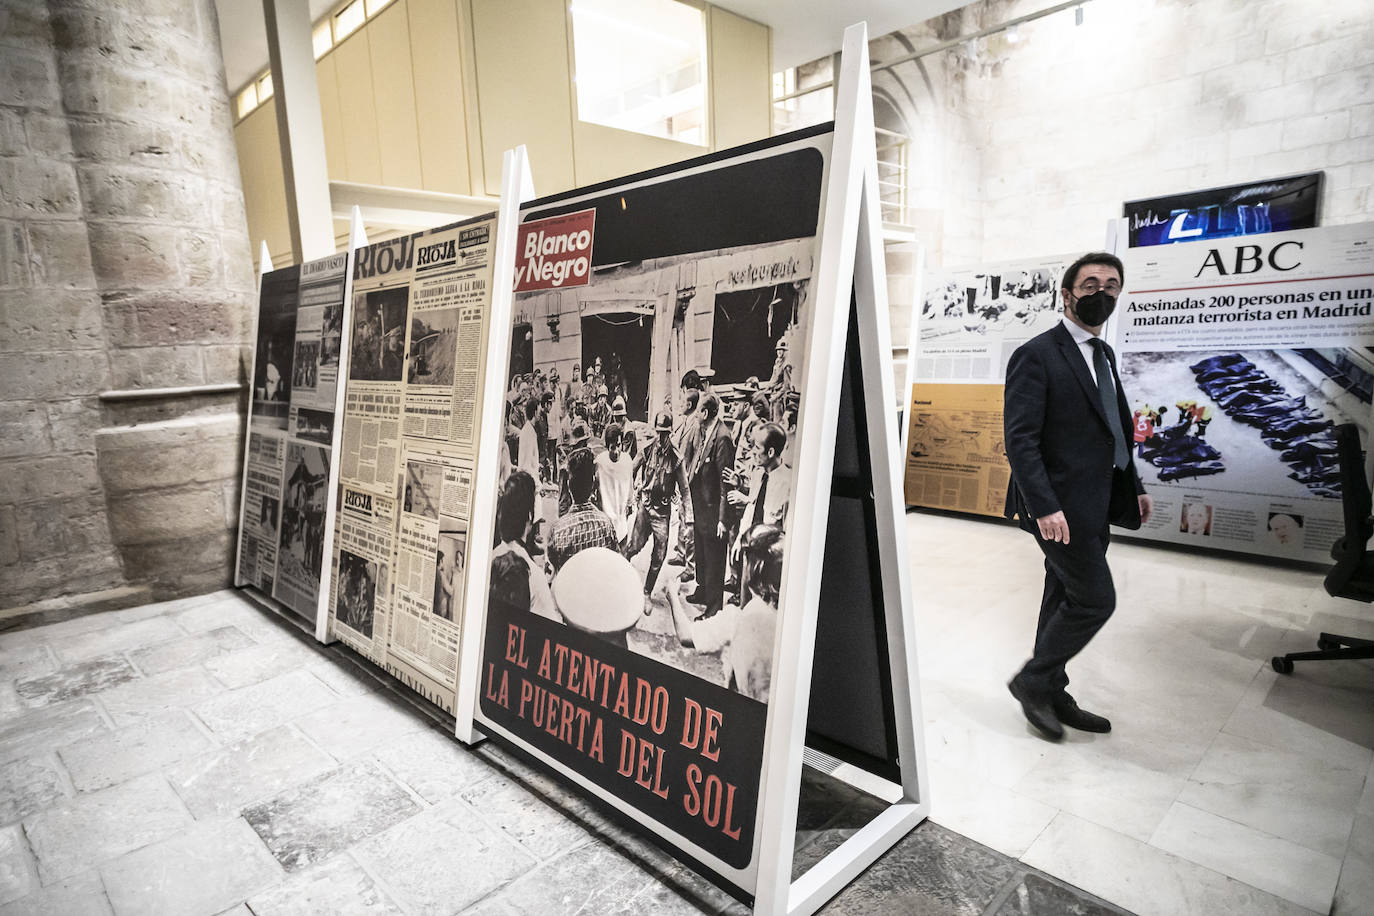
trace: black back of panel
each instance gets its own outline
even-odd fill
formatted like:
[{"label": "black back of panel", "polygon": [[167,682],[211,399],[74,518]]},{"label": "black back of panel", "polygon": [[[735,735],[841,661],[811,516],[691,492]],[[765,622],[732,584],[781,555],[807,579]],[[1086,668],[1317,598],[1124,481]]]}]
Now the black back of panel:
[{"label": "black back of panel", "polygon": [[841,391],[830,507],[819,606],[806,743],[832,756],[894,781],[899,781],[896,732],[876,528],[876,517],[855,306],[852,297]]}]

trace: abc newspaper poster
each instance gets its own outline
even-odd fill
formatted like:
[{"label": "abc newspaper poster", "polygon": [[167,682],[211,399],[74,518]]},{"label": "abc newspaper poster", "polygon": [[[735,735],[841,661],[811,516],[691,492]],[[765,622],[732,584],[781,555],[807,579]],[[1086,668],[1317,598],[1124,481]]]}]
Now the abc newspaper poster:
[{"label": "abc newspaper poster", "polygon": [[449,712],[453,711],[469,518],[492,271],[493,217],[485,217],[359,248],[354,269],[354,296],[340,469],[340,497],[331,601],[331,629],[340,639]]},{"label": "abc newspaper poster", "polygon": [[1326,563],[1332,543],[1343,534],[1341,491],[1333,425],[1355,422],[1367,447],[1374,385],[1374,224],[1367,223],[1127,250],[1125,290],[1112,322],[1123,385],[1132,402],[1137,466],[1155,502],[1154,515],[1141,537]]},{"label": "abc newspaper poster", "polygon": [[510,340],[496,525],[488,584],[478,718],[482,730],[502,735],[670,840],[688,855],[743,887],[755,863],[757,809],[781,584],[788,568],[796,428],[813,302],[820,208],[831,134],[815,133],[526,205],[517,236],[512,326],[496,330]]},{"label": "abc newspaper poster", "polygon": [[248,473],[240,530],[239,581],[253,585],[311,621],[316,615],[322,573],[330,452],[334,421],[347,255],[340,254],[265,274],[262,284],[247,461]]},{"label": "abc newspaper poster", "polygon": [[1059,286],[1064,270],[1074,257],[1060,255],[998,263],[971,268],[928,271],[920,312],[915,322],[910,352],[912,385],[908,406],[909,442],[904,481],[906,504],[1001,517],[1009,474],[1002,433],[1002,403],[1006,364],[1019,345],[1053,326],[1061,316]]}]

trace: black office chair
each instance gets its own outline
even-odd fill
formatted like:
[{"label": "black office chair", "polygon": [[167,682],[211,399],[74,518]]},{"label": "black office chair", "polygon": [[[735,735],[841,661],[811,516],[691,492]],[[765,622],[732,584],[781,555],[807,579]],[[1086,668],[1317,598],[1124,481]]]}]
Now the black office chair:
[{"label": "black office chair", "polygon": [[[1353,424],[1344,424],[1335,429],[1339,462],[1345,533],[1332,547],[1331,556],[1336,562],[1323,582],[1329,595],[1370,603],[1374,601],[1374,553],[1365,549],[1374,531],[1370,487],[1364,471],[1364,459],[1360,444],[1358,427]],[[1374,641],[1322,632],[1317,639],[1318,651],[1288,653],[1271,659],[1272,669],[1281,674],[1292,674],[1295,661],[1374,659]]]}]

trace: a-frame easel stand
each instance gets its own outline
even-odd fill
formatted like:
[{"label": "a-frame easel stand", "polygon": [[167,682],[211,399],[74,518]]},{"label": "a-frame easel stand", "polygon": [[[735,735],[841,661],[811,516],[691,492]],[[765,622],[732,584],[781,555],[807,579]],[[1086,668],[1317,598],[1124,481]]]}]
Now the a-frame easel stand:
[{"label": "a-frame easel stand", "polygon": [[[808,538],[807,548],[796,552],[784,583],[761,801],[763,827],[754,910],[755,914],[809,914],[818,909],[927,816],[929,805],[914,636],[911,587],[897,435],[890,413],[894,398],[866,24],[846,29],[838,83],[834,144],[824,208],[821,249],[815,283],[816,321],[803,391],[810,400],[799,428],[798,456],[821,455],[823,460],[800,460],[793,495],[792,536]],[[890,682],[891,719],[901,782],[875,776],[861,781],[870,788],[877,782],[889,807],[793,882],[791,876],[799,797],[831,500],[835,493],[834,464],[842,384],[852,314],[858,349],[847,358],[860,361],[863,413],[854,417],[868,443],[871,474],[869,541],[878,550],[873,603],[881,602],[886,659]]]}]

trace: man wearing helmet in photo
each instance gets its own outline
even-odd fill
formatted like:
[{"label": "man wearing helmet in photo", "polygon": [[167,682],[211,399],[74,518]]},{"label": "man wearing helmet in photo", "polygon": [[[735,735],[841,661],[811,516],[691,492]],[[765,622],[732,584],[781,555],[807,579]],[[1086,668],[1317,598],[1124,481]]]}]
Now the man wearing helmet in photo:
[{"label": "man wearing helmet in photo", "polygon": [[679,495],[684,511],[690,511],[690,496],[683,463],[671,442],[672,422],[670,413],[659,412],[655,424],[656,439],[642,452],[636,464],[635,472],[639,480],[638,511],[625,555],[633,559],[652,538],[653,544],[650,562],[644,583],[645,613],[650,613],[651,607],[647,599],[654,589],[667,552],[670,517],[674,495]]},{"label": "man wearing helmet in photo", "polygon": [[608,388],[603,384],[596,387],[596,397],[595,401],[588,411],[588,417],[592,436],[599,439],[603,436],[605,428],[611,421],[611,409],[608,399]]}]

